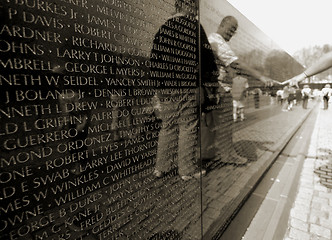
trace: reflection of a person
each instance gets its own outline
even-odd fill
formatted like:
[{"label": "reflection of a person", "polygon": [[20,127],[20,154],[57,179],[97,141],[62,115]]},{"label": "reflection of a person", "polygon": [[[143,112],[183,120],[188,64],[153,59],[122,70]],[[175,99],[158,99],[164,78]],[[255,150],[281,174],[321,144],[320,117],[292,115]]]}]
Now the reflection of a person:
[{"label": "reflection of a person", "polygon": [[260,90],[259,88],[255,88],[254,91],[254,105],[257,110],[260,106]]},{"label": "reflection of a person", "polygon": [[[218,125],[222,125],[219,136],[220,142],[218,148],[216,159],[220,160],[225,163],[243,164],[247,163],[247,159],[238,155],[233,146],[232,136],[233,110],[232,97],[230,90],[231,79],[238,74],[243,75],[248,75],[253,77],[268,85],[272,85],[274,81],[271,79],[264,76],[241,61],[238,58],[227,43],[233,36],[236,32],[238,27],[238,21],[232,16],[226,16],[221,22],[216,32],[211,34],[208,38],[216,57],[219,69],[219,84],[223,87],[224,91],[221,101],[222,110],[212,111],[211,115],[215,118],[219,119],[220,123]],[[210,137],[207,133],[205,139],[202,132],[203,137],[202,141],[208,141]]]},{"label": "reflection of a person", "polygon": [[[66,89],[66,87],[60,83],[57,87],[58,91],[63,93],[58,96],[58,102],[60,110],[61,117],[68,120],[62,122],[58,127],[60,129],[67,130],[71,129],[75,129],[77,134],[72,138],[70,138],[70,141],[74,142],[78,140],[82,140],[84,142],[88,135],[88,129],[90,121],[91,110],[83,110],[78,107],[81,102],[84,101],[80,92],[81,92],[77,87]],[[88,147],[84,143],[81,148],[77,149],[74,147],[68,147],[69,151],[64,153],[70,155],[77,154],[80,152],[87,156]],[[73,175],[79,175],[80,173],[79,166],[81,165],[77,162],[71,164],[71,170],[70,170]],[[62,77],[64,69],[58,65],[52,69],[52,73],[58,75]]]},{"label": "reflection of a person", "polygon": [[[71,118],[69,125],[60,126],[63,130],[64,128],[71,129],[75,129],[77,133],[74,138],[71,138],[71,141],[76,142],[74,141],[80,140],[84,141],[88,135],[89,117],[89,111],[85,110],[77,111],[67,111],[68,105],[77,105],[80,100],[77,92],[73,92],[73,94],[62,94],[59,98],[59,102],[62,112],[66,117]],[[76,149],[72,146],[69,150],[69,155],[80,153],[78,152],[83,152],[88,150],[86,145],[83,144],[82,148]],[[76,175],[81,173],[79,168],[80,164],[76,162],[73,164],[71,172]]]},{"label": "reflection of a person", "polygon": [[[86,162],[82,163],[74,162],[70,164],[70,172],[74,175],[71,177],[77,177],[78,175],[82,175],[81,168],[81,164],[85,164],[88,160],[88,148],[84,142],[88,135],[88,129],[89,123],[90,111],[86,110],[75,110],[67,112],[69,107],[70,109],[72,105],[77,105],[80,101],[78,91],[74,91],[69,94],[61,94],[59,97],[59,103],[61,111],[62,111],[63,117],[67,117],[69,122],[65,122],[63,126],[58,126],[65,130],[75,129],[76,133],[75,137],[70,138],[70,142],[83,141],[83,145],[79,148],[74,147],[76,144],[69,148],[69,152],[64,154],[70,155],[70,158],[75,159],[80,155],[81,157],[85,158]],[[67,227],[75,232],[79,232],[82,230],[80,224],[88,218],[86,217],[82,217],[78,218],[74,218],[73,223]],[[85,207],[75,214],[83,213],[85,208]]]},{"label": "reflection of a person", "polygon": [[238,76],[233,79],[232,89],[233,105],[233,118],[234,122],[236,122],[238,117],[238,113],[240,116],[240,120],[243,121],[245,119],[244,114],[244,102],[246,91],[249,87],[248,80],[245,78],[241,76]]},{"label": "reflection of a person", "polygon": [[[162,87],[157,90],[159,117],[162,122],[162,126],[159,135],[156,164],[154,172],[155,176],[160,177],[166,172],[170,171],[172,163],[177,165],[179,174],[183,180],[187,180],[193,177],[197,178],[205,174],[206,170],[200,170],[198,166],[198,115],[199,99],[198,76],[197,72],[199,51],[198,44],[198,37],[199,30],[204,33],[203,29],[198,27],[198,23],[196,19],[197,7],[197,1],[193,0],[176,0],[175,5],[177,13],[169,19],[160,28],[155,36],[151,53],[152,70],[162,72],[161,68],[169,68],[177,64],[178,68],[164,70],[164,77],[156,77],[155,79],[160,82]],[[193,78],[190,83],[195,85],[191,88],[181,87],[184,82],[180,79],[172,76],[184,73],[183,69],[187,69],[188,76]],[[187,52],[189,56],[181,56],[175,51],[183,52],[185,48],[176,46],[186,46],[185,52]],[[185,38],[182,43],[175,45],[172,43],[181,41],[178,37],[182,34]],[[206,72],[213,72],[207,69],[213,65],[203,66],[200,67],[204,69],[202,75]],[[173,85],[173,87],[166,87],[166,83]],[[206,34],[204,34],[206,44],[207,42]],[[163,51],[163,49],[171,49],[168,51]],[[175,26],[181,30],[176,30]],[[179,63],[175,63],[178,58]],[[166,56],[166,60],[162,60]],[[185,29],[187,33],[182,30]],[[210,50],[212,58],[212,51]]]}]

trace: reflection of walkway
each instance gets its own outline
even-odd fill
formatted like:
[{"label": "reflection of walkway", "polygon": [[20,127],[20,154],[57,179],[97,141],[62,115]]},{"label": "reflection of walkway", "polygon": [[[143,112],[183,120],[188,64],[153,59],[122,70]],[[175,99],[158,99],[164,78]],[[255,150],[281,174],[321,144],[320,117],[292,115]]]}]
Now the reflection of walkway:
[{"label": "reflection of walkway", "polygon": [[306,156],[299,183],[297,196],[291,210],[288,225],[288,231],[286,234],[284,239],[288,240],[299,239],[303,240],[316,239],[332,239],[332,130],[331,126],[332,112],[331,110],[325,110],[320,109],[311,139],[307,156]]},{"label": "reflection of walkway", "polygon": [[300,107],[295,107],[293,111],[287,112],[282,112],[278,106],[271,106],[271,108],[260,109],[256,112],[252,112],[247,115],[247,120],[242,123],[235,123],[234,128],[233,141],[236,149],[240,155],[246,157],[250,160],[248,164],[244,166],[225,165],[217,162],[210,163],[207,176],[203,178],[203,231],[206,239],[210,239],[223,224],[227,224],[227,220],[244,200],[277,154],[287,142],[289,138],[305,119],[310,111],[304,110]]}]

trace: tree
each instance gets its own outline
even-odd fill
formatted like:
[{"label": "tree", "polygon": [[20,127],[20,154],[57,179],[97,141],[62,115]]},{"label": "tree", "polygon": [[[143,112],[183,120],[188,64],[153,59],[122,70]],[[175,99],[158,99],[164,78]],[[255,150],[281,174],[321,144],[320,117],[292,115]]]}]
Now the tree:
[{"label": "tree", "polygon": [[[296,52],[293,56],[296,60],[303,64],[303,65],[308,66],[312,65],[315,62],[324,54],[330,51],[332,51],[332,45],[326,44],[322,46],[315,45],[317,46],[315,46],[304,48]],[[316,75],[316,78],[323,80],[328,78],[328,75],[332,75],[332,69],[328,70]]]}]

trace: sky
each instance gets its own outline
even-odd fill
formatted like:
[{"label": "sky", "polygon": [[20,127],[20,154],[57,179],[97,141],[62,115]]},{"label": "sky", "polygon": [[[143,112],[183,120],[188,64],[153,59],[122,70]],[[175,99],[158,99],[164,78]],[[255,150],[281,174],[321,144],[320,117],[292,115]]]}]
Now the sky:
[{"label": "sky", "polygon": [[302,48],[317,45],[332,44],[332,0],[226,0],[244,15],[282,48],[291,55]]}]

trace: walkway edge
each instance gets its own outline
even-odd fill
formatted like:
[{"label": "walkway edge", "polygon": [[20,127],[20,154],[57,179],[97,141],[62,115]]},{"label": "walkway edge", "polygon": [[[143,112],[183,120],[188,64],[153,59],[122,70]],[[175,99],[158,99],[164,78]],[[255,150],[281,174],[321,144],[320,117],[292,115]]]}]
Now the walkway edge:
[{"label": "walkway edge", "polygon": [[[251,168],[247,169],[255,174],[248,174],[245,176],[241,177],[233,184],[238,186],[242,186],[242,188],[238,194],[234,197],[232,202],[227,207],[222,215],[222,221],[226,223],[224,226],[220,226],[218,219],[210,226],[209,230],[205,234],[203,239],[212,239],[216,240],[220,238],[225,230],[249,197],[275,161],[290,140],[298,130],[311,113],[315,106],[307,112],[297,124],[284,135],[285,137],[280,139],[273,147],[271,152],[267,151],[261,156],[259,160],[261,164],[259,169],[257,169],[257,165]],[[246,184],[242,181],[247,179]],[[246,177],[250,175],[250,178]]]},{"label": "walkway edge", "polygon": [[[312,131],[305,131],[302,136],[303,141],[299,140],[294,148],[294,153],[298,156],[293,160],[288,160],[279,173],[277,178],[285,182],[289,183],[280,188],[280,183],[275,182],[271,187],[254,218],[243,238],[245,240],[257,239],[258,240],[273,239],[278,240],[283,239],[287,226],[289,212],[288,212],[295,198],[299,179],[301,172],[311,139]],[[267,221],[266,216],[268,213],[270,217]]]}]

